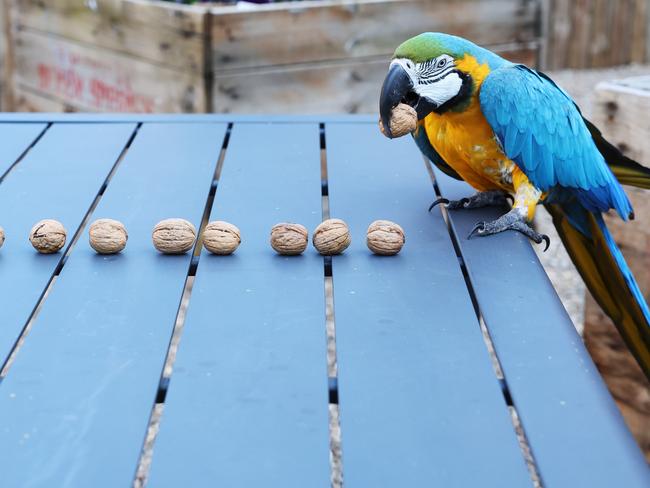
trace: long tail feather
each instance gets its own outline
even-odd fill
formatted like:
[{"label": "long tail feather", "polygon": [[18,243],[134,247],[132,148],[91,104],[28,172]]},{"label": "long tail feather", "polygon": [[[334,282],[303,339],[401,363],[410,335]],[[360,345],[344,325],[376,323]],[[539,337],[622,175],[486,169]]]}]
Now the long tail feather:
[{"label": "long tail feather", "polygon": [[545,206],[552,216],[554,223],[563,242],[573,261],[590,291],[607,315],[613,320],[626,343],[646,375],[650,380],[650,312],[642,294],[629,268],[600,215],[596,215],[578,206],[568,206],[557,204],[550,204]]}]

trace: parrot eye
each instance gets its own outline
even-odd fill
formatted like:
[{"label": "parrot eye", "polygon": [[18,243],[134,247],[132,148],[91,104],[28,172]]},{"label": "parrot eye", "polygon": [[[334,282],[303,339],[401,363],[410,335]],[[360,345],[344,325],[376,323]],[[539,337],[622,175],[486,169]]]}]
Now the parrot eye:
[{"label": "parrot eye", "polygon": [[444,59],[439,60],[437,64],[437,68],[441,68],[445,66],[446,64],[446,59],[442,58]]},{"label": "parrot eye", "polygon": [[414,65],[412,61],[408,60],[406,60],[406,63],[405,63],[407,67],[408,68],[412,70],[413,70],[415,66]]}]

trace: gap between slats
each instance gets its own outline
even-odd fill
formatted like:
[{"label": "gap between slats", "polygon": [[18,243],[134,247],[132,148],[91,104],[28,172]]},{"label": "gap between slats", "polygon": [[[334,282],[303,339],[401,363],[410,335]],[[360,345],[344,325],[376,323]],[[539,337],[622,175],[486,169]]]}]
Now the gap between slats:
[{"label": "gap between slats", "polygon": [[[327,339],[327,354],[329,401],[330,468],[330,477],[332,488],[341,488],[343,483],[342,449],[341,444],[341,431],[339,418],[338,391],[338,374],[336,348],[336,330],[334,306],[332,256],[323,256],[324,268],[325,320]],[[328,179],[326,138],[325,123],[319,123],[320,143],[321,185],[322,220],[330,219]]]},{"label": "gap between slats", "polygon": [[[444,220],[458,260],[477,318],[484,342],[490,357],[495,375],[500,385],[516,436],[530,475],[532,483],[534,488],[543,488],[542,480],[529,443],[512,397],[490,334],[477,301],[475,291],[468,274],[466,266],[459,247],[457,239],[451,227],[448,212],[444,205],[438,205]],[[442,197],[430,163],[424,158],[424,163],[431,180],[437,199]]]},{"label": "gap between slats", "polygon": [[52,125],[52,122],[46,124],[42,131],[37,136],[18,157],[14,162],[0,177],[0,183],[2,183],[5,179],[12,171],[26,156],[30,151],[42,138],[48,130]]},{"label": "gap between slats", "polygon": [[[71,240],[65,249],[54,271],[26,322],[22,330],[11,349],[7,358],[2,358],[4,361],[0,370],[0,382],[7,375],[26,338],[33,326],[47,297],[50,293],[67,260],[87,225],[95,209],[99,203],[109,183],[126,155],[134,140],[142,124],[138,123],[126,143],[112,167],[107,176],[102,183],[94,199],[76,230]],[[18,161],[7,171],[3,177],[11,171],[27,153],[41,138],[52,124],[50,122],[27,150],[21,155]]]},{"label": "gap between slats", "polygon": [[136,468],[132,487],[141,488],[146,485],[153,457],[154,446],[157,436],[164,409],[164,405],[172,373],[177,351],[181,340],[203,244],[203,232],[209,220],[222,171],[229,142],[233,128],[233,123],[229,123],[223,140],[203,212],[197,239],[195,243],[173,329],[150,416],[143,444]]}]

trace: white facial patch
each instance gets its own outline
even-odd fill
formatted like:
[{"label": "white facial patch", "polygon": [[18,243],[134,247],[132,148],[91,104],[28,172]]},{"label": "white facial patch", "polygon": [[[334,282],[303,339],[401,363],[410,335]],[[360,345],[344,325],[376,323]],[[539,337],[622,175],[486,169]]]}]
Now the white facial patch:
[{"label": "white facial patch", "polygon": [[437,106],[440,106],[458,94],[461,90],[463,81],[456,70],[454,59],[445,53],[436,58],[420,63],[413,63],[410,59],[399,58],[392,61],[391,66],[396,64],[402,67],[409,77],[418,96],[426,98]]},{"label": "white facial patch", "polygon": [[462,86],[462,80],[458,74],[453,71],[442,78],[430,84],[419,84],[414,86],[414,91],[420,96],[428,99],[439,107],[458,94]]}]

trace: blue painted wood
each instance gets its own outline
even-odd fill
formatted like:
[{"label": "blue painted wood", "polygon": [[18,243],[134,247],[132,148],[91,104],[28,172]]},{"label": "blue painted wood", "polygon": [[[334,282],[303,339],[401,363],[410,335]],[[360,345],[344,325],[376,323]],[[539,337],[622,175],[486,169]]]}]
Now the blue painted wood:
[{"label": "blue painted wood", "polygon": [[0,123],[0,178],[9,169],[32,143],[33,143],[46,127],[45,123],[18,124],[14,123]]},{"label": "blue painted wood", "polygon": [[[624,486],[628,488],[650,486],[650,471],[554,290],[526,238],[514,232],[483,238],[465,239],[477,221],[496,218],[507,209],[492,209],[477,211],[450,211],[450,218],[482,312],[496,348],[513,399],[516,405],[546,488],[577,486],[602,487]],[[436,178],[442,195],[452,200],[471,195],[473,191],[466,184],[453,180],[436,170]],[[557,241],[550,245],[563,245]]]},{"label": "blue painted wood", "polygon": [[[339,371],[339,391],[345,485],[352,488],[380,486],[509,487],[529,486],[531,482],[524,463],[501,391],[494,373],[446,226],[440,215],[429,215],[427,207],[435,195],[421,156],[410,140],[390,141],[381,136],[375,125],[327,124],[326,131],[331,215],[348,221],[352,234],[352,246],[342,255],[333,258],[334,297]],[[371,220],[390,219],[402,225],[408,238],[401,254],[394,257],[373,256],[365,245],[365,232]]]},{"label": "blue painted wood", "polygon": [[166,403],[150,475],[151,487],[199,486],[263,487],[329,487],[328,391],[322,258],[312,250],[298,257],[278,257],[268,244],[270,228],[280,221],[296,221],[313,229],[321,220],[319,133],[317,124],[290,127],[235,124],[210,218],[229,220],[240,227],[243,243],[233,256],[223,257],[202,254]]},{"label": "blue painted wood", "polygon": [[[131,486],[188,268],[190,256],[163,256],[154,251],[151,244],[151,229],[158,220],[172,216],[185,217],[198,227],[225,132],[224,124],[144,124],[94,212],[93,218],[110,217],[123,221],[130,234],[126,252],[113,256],[99,256],[89,247],[86,235],[75,247],[8,375],[0,386],[0,468],[3,486],[51,487],[55,486],[104,487]],[[78,141],[68,143],[70,156],[77,150]]]},{"label": "blue painted wood", "polygon": [[[69,239],[74,235],[122,150],[135,128],[134,124],[89,125],[69,124],[62,125],[54,124],[0,185],[0,225],[4,227],[6,240],[0,252],[0,307],[2,311],[2,324],[0,328],[0,363],[4,363],[49,281],[63,254],[39,255],[27,240],[30,230],[35,223],[44,218],[53,218],[61,221],[67,230]],[[37,131],[30,128],[31,136]]]}]

